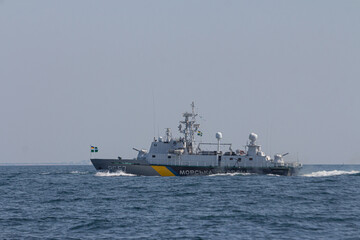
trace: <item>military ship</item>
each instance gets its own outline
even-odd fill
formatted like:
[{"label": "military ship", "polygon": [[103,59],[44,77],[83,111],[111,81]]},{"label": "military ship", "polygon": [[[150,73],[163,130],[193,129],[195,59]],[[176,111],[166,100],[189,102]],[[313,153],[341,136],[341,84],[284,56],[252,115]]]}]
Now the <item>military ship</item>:
[{"label": "military ship", "polygon": [[249,137],[249,141],[244,150],[237,149],[233,152],[232,144],[226,143],[222,143],[222,133],[218,131],[215,135],[217,141],[214,143],[196,143],[195,138],[201,137],[202,133],[199,129],[200,125],[195,121],[198,115],[195,111],[194,101],[191,103],[192,111],[183,113],[184,120],[180,122],[178,129],[182,137],[175,138],[172,136],[171,129],[167,127],[165,137],[154,138],[152,142],[149,150],[132,148],[139,153],[135,159],[123,159],[119,157],[115,159],[111,159],[89,158],[97,171],[104,171],[115,172],[120,171],[131,174],[143,176],[183,176],[206,175],[225,173],[243,173],[266,174],[282,175],[289,176],[296,175],[303,165],[297,162],[285,162],[284,157],[289,153],[281,154],[277,154],[272,158],[261,151],[261,146],[256,143],[258,136],[254,133],[250,133]]}]

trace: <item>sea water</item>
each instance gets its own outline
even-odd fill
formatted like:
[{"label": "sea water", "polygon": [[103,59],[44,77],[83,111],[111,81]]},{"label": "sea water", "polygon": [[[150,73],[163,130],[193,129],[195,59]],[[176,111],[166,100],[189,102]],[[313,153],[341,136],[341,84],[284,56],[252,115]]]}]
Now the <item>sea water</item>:
[{"label": "sea water", "polygon": [[140,177],[120,172],[114,173],[97,173],[92,166],[0,166],[0,239],[360,239],[360,165],[305,165],[298,176],[291,177],[271,175],[241,174],[220,174],[209,176],[185,177]]}]

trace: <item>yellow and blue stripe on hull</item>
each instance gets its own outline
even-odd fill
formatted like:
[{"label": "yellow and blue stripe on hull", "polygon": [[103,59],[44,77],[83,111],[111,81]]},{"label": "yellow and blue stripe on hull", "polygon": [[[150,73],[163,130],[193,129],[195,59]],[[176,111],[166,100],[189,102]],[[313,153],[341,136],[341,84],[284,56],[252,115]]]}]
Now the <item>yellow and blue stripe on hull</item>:
[{"label": "yellow and blue stripe on hull", "polygon": [[151,165],[152,168],[161,176],[178,176],[178,173],[176,172],[170,167],[165,166]]}]

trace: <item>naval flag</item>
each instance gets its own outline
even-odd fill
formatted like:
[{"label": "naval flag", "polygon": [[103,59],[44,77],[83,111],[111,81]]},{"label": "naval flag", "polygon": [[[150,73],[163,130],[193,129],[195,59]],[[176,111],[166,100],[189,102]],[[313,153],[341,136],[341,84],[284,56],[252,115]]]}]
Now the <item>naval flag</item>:
[{"label": "naval flag", "polygon": [[98,147],[91,146],[91,152],[98,152]]}]

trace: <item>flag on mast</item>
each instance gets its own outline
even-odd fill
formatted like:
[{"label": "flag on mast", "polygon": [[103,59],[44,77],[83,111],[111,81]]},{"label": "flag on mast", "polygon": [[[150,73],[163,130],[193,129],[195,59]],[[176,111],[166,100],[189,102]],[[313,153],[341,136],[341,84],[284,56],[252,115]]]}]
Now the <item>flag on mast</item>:
[{"label": "flag on mast", "polygon": [[98,147],[91,146],[91,152],[98,152]]}]

